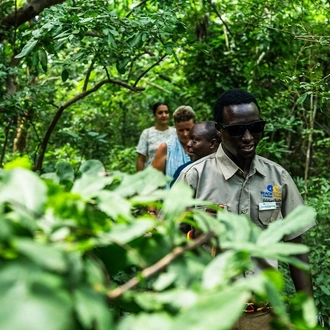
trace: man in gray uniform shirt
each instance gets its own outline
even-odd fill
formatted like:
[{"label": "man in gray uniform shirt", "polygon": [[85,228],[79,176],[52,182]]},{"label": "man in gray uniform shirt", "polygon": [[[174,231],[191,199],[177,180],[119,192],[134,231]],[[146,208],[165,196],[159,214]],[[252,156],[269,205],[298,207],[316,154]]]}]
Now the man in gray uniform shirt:
[{"label": "man in gray uniform shirt", "polygon": [[[303,200],[296,186],[288,172],[281,166],[263,157],[256,155],[256,148],[263,135],[265,123],[260,116],[260,108],[254,96],[242,89],[233,89],[225,92],[219,97],[214,106],[214,117],[222,142],[216,153],[195,162],[182,171],[177,181],[184,181],[194,190],[196,198],[221,205],[230,212],[248,215],[255,224],[264,230],[269,223],[285,217],[298,206],[303,204]],[[236,324],[232,329],[260,329],[264,330],[271,329],[269,323],[271,319],[269,311],[262,310],[262,313],[245,313],[244,317],[249,318],[244,322],[247,326],[239,326],[242,322]],[[297,292],[303,290],[312,296],[312,284],[310,275],[290,265],[291,276]],[[285,241],[301,243],[301,235],[313,225],[284,238]],[[308,256],[304,254],[296,256],[301,260],[308,263]],[[268,261],[270,266],[277,267],[277,262]]]}]

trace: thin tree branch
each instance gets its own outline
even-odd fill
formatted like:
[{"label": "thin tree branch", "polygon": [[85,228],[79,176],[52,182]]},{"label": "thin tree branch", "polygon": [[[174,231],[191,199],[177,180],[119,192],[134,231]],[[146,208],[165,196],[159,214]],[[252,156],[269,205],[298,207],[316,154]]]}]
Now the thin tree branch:
[{"label": "thin tree branch", "polygon": [[149,267],[144,269],[141,273],[127,282],[123,285],[111,291],[107,295],[108,301],[113,301],[121,296],[127,291],[135,287],[139,284],[142,279],[146,279],[154,275],[159,272],[176,259],[182,255],[187,251],[193,250],[210,240],[210,238],[214,236],[214,232],[210,231],[209,232],[201,236],[195,240],[185,246],[181,247],[177,247],[173,249],[170,253],[165,256],[153,265]]},{"label": "thin tree branch", "polygon": [[217,9],[214,3],[212,3],[212,0],[208,0],[209,5],[210,5],[218,17],[224,25],[230,35],[233,37],[233,35],[225,21],[222,19],[221,15]]},{"label": "thin tree branch", "polygon": [[327,75],[318,81],[318,83],[319,83],[327,79],[328,77],[329,79],[330,74]]},{"label": "thin tree branch", "polygon": [[317,97],[312,94],[310,97],[310,103],[309,124],[309,130],[308,137],[306,154],[305,163],[304,181],[305,193],[304,198],[306,201],[307,195],[307,186],[309,170],[312,150],[313,134],[314,127],[316,114],[317,112]]},{"label": "thin tree branch", "polygon": [[110,80],[111,79],[110,76],[109,72],[106,66],[103,67],[106,73],[108,79]]},{"label": "thin tree branch", "polygon": [[163,74],[158,74],[159,78],[160,78],[168,82],[172,85],[176,87],[180,88],[179,84],[176,83],[171,80],[170,78]]},{"label": "thin tree branch", "polygon": [[99,38],[103,38],[103,36],[94,32],[90,31],[86,31],[85,34],[87,36],[95,37]]},{"label": "thin tree branch", "polygon": [[143,72],[139,75],[135,82],[133,86],[136,87],[138,83],[143,77],[145,75],[153,68],[159,64],[167,55],[165,54],[159,58],[156,62]]},{"label": "thin tree branch", "polygon": [[160,86],[159,85],[149,81],[145,82],[149,85],[150,85],[166,93],[170,94],[172,92]]},{"label": "thin tree branch", "polygon": [[32,19],[42,12],[44,9],[64,2],[66,0],[31,0],[28,4],[24,6],[17,10],[16,7],[11,14],[5,17],[0,20],[0,42],[4,40],[5,36],[5,32],[6,32],[12,28],[16,28]]},{"label": "thin tree branch", "polygon": [[138,4],[132,8],[133,9],[129,12],[128,13],[126,16],[127,19],[132,13],[133,13],[135,9],[141,6],[147,2],[149,0],[144,0],[142,1]]},{"label": "thin tree branch", "polygon": [[44,157],[48,143],[53,132],[58,122],[61,117],[64,110],[76,102],[84,98],[90,94],[96,91],[104,85],[109,83],[118,85],[136,92],[145,90],[144,88],[132,86],[124,82],[113,79],[107,79],[102,81],[97,84],[92,88],[77,95],[73,98],[64,104],[59,106],[47,130],[40,146],[40,153],[37,162],[34,167],[34,171],[41,171]]},{"label": "thin tree branch", "polygon": [[0,167],[2,168],[7,147],[9,139],[9,135],[11,126],[13,124],[14,120],[11,120],[8,124],[8,125],[5,131],[5,139],[4,141],[2,150],[0,160]]},{"label": "thin tree branch", "polygon": [[90,75],[94,67],[94,61],[92,61],[88,69],[86,74],[86,78],[84,82],[84,84],[82,90],[84,93],[87,89],[88,84],[90,76]]}]

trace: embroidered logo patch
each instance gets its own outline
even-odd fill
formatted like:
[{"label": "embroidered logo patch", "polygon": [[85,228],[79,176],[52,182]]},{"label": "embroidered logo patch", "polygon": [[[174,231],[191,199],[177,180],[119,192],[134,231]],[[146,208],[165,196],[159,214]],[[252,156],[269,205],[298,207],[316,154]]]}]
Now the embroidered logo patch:
[{"label": "embroidered logo patch", "polygon": [[266,191],[261,191],[260,193],[263,198],[270,199],[282,199],[282,195],[281,191],[280,186],[276,185],[271,185],[271,184],[266,187]]}]

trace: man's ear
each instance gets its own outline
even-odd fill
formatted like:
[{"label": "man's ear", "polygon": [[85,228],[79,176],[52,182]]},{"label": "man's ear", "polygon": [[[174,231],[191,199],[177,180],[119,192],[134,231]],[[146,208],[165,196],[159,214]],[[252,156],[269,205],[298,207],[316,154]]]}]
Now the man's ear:
[{"label": "man's ear", "polygon": [[216,139],[212,139],[210,142],[210,148],[211,150],[215,149],[215,148],[217,144],[217,140]]},{"label": "man's ear", "polygon": [[217,131],[217,135],[221,137],[222,136],[221,131],[221,129],[219,125],[217,124],[219,123],[215,123],[215,127]]}]

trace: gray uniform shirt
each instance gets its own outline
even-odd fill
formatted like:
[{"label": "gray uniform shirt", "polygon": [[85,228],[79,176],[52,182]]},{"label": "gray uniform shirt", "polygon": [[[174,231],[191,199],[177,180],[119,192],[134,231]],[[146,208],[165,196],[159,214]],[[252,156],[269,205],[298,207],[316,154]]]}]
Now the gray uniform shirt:
[{"label": "gray uniform shirt", "polygon": [[[195,191],[195,198],[211,202],[215,204],[223,204],[228,211],[238,214],[247,214],[255,224],[263,229],[265,229],[269,223],[285,217],[298,206],[303,204],[303,200],[296,186],[288,172],[281,166],[263,157],[256,155],[251,164],[250,171],[245,178],[243,172],[225,153],[221,144],[217,152],[201,159],[183,169],[177,181],[181,180],[187,183]],[[313,224],[312,225],[285,237],[285,240],[291,240],[308,230]],[[269,262],[272,266],[277,267],[277,262]],[[273,210],[266,206],[272,205]]]}]

